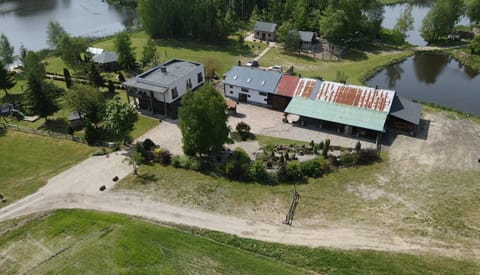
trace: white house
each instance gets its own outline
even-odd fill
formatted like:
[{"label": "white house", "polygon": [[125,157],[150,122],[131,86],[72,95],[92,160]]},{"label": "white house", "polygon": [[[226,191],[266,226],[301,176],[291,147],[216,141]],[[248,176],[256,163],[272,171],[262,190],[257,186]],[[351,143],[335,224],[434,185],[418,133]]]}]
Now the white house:
[{"label": "white house", "polygon": [[123,83],[127,90],[127,98],[134,97],[135,105],[140,109],[148,110],[154,114],[161,114],[170,117],[177,117],[178,108],[180,104],[182,96],[186,94],[189,90],[194,90],[204,84],[205,79],[204,66],[203,64],[176,59],[173,59],[165,63],[157,66]]},{"label": "white house", "polygon": [[275,93],[278,84],[282,76],[281,72],[269,71],[248,67],[234,66],[231,71],[228,72],[224,80],[224,90],[225,96],[241,102],[250,103],[261,105],[270,105],[269,98],[269,94]]}]

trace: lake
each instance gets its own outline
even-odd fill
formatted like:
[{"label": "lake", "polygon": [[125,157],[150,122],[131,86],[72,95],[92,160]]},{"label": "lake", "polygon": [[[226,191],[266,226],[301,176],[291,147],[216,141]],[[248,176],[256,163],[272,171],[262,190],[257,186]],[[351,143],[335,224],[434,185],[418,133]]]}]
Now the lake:
[{"label": "lake", "polygon": [[5,34],[17,52],[22,43],[27,48],[33,50],[39,50],[48,47],[46,41],[46,31],[47,25],[50,20],[56,20],[64,27],[67,32],[74,36],[99,37],[113,34],[135,25],[137,21],[136,11],[134,9],[113,7],[101,0],[12,0],[0,4],[0,32]]},{"label": "lake", "polygon": [[[427,45],[426,41],[422,38],[419,31],[422,25],[423,18],[424,18],[431,8],[432,4],[429,2],[422,4],[418,3],[413,5],[412,11],[412,15],[414,19],[413,29],[407,33],[408,36],[406,40],[412,45],[425,46]],[[408,5],[409,4],[397,4],[395,5],[388,5],[384,7],[384,19],[382,23],[382,27],[390,29],[393,29],[399,18]],[[462,17],[457,24],[460,25],[470,25],[468,18]]]},{"label": "lake", "polygon": [[398,94],[404,97],[421,101],[434,103],[439,105],[451,107],[461,111],[480,115],[480,75],[457,62],[457,61],[450,57],[445,55],[429,55],[424,54],[411,57],[400,63],[388,66],[367,82],[369,86],[396,90]]}]

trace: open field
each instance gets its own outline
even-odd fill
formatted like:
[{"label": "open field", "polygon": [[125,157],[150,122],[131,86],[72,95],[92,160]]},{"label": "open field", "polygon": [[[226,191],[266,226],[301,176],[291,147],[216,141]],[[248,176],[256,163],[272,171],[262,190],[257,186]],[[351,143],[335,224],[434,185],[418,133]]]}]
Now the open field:
[{"label": "open field", "polygon": [[409,51],[385,51],[379,50],[368,52],[360,51],[353,49],[340,61],[324,61],[317,59],[296,55],[290,55],[284,54],[280,48],[272,48],[260,61],[261,65],[267,67],[275,65],[280,65],[286,68],[293,65],[295,73],[300,74],[304,77],[308,77],[317,78],[321,77],[327,80],[335,81],[337,71],[343,71],[348,77],[347,82],[355,84],[362,84],[365,80],[366,76],[392,62],[402,60],[412,53]]},{"label": "open field", "polygon": [[45,184],[49,178],[55,175],[87,157],[94,149],[82,144],[52,138],[26,134],[12,131],[8,131],[0,134],[0,165],[1,169],[0,178],[0,194],[6,197],[8,204],[38,190],[37,189]]},{"label": "open field", "polygon": [[49,273],[101,273],[107,270],[113,273],[212,274],[304,274],[314,272],[337,274],[407,273],[412,274],[439,273],[474,273],[478,268],[474,263],[427,255],[415,256],[397,253],[366,251],[347,251],[282,245],[239,238],[231,235],[181,226],[170,228],[122,215],[76,210],[59,210],[51,213],[19,219],[15,223],[5,222],[0,224],[0,273]]},{"label": "open field", "polygon": [[41,217],[0,236],[0,273],[7,273],[90,273],[147,273],[170,274],[233,274],[302,274],[307,272],[298,268],[242,250],[168,228],[124,216],[71,210],[72,211],[60,211]]},{"label": "open field", "polygon": [[[357,168],[341,169],[322,178],[309,180],[306,184],[296,185],[301,197],[294,219],[295,226],[312,229],[319,228],[345,228],[378,231],[378,237],[388,243],[402,244],[406,247],[428,247],[441,254],[464,258],[480,259],[480,222],[477,218],[480,214],[480,174],[479,163],[480,125],[465,119],[454,119],[448,114],[427,112],[424,116],[424,125],[418,139],[401,135],[385,142],[394,144],[385,148],[384,162]],[[159,166],[142,166],[139,177],[129,176],[117,186],[118,193],[135,190],[157,201],[207,210],[240,217],[256,222],[277,223],[283,220],[288,210],[293,186],[287,185],[271,186],[234,182],[190,171]]]},{"label": "open field", "polygon": [[[221,75],[227,72],[232,66],[237,64],[238,60],[244,63],[250,60],[268,46],[262,43],[246,42],[244,47],[239,47],[233,40],[220,44],[210,44],[189,40],[165,40],[156,40],[157,44],[157,53],[159,57],[159,61],[163,62],[173,58],[177,58],[204,63],[210,59],[216,60],[220,66],[218,73]],[[137,61],[142,59],[143,48],[148,41],[149,37],[144,31],[130,33],[131,42],[135,52]],[[66,67],[64,63],[59,57],[52,56],[45,59],[48,63],[45,70],[52,72],[63,74],[63,68]],[[115,51],[114,42],[115,37],[113,36],[93,43],[94,47],[102,48],[111,51]]]}]

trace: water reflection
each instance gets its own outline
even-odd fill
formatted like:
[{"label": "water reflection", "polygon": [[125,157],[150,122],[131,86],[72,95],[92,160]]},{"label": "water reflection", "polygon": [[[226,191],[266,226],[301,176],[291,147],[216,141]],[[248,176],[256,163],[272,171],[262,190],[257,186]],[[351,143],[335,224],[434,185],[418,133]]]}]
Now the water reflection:
[{"label": "water reflection", "polygon": [[16,5],[16,7],[14,11],[15,15],[22,17],[25,16],[32,16],[43,13],[52,11],[53,10],[57,8],[58,0],[44,0],[40,1],[34,0],[23,0],[21,1],[15,1]]},{"label": "water reflection", "polygon": [[421,54],[413,56],[413,61],[416,75],[418,80],[422,81],[428,84],[432,84],[436,83],[437,77],[441,74],[445,67],[449,62],[449,57],[445,55],[425,55]]},{"label": "water reflection", "polygon": [[388,66],[368,81],[368,85],[373,87],[377,86],[381,88],[393,89],[400,95],[408,98],[426,102],[430,102],[444,106],[448,106],[458,110],[475,114],[480,115],[480,76],[476,71],[461,65],[456,60],[444,55],[418,55],[408,58],[400,63]]}]

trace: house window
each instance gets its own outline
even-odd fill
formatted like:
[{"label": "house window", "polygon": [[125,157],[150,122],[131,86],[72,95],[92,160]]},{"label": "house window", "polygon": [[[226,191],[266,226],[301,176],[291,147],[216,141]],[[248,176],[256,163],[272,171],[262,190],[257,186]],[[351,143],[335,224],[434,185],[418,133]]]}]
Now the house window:
[{"label": "house window", "polygon": [[198,73],[197,78],[197,82],[199,83],[203,82],[203,74],[202,73]]},{"label": "house window", "polygon": [[258,35],[259,35],[259,32],[255,33]]},{"label": "house window", "polygon": [[233,89],[233,85],[230,85],[230,88]]},{"label": "house window", "polygon": [[250,96],[252,95],[248,95],[248,98],[252,97]]},{"label": "house window", "polygon": [[259,95],[262,96],[267,96],[267,93],[263,92],[259,92]]},{"label": "house window", "polygon": [[172,92],[172,100],[178,97],[178,92],[176,87],[171,90]]},{"label": "house window", "polygon": [[249,90],[244,88],[241,88],[241,90],[242,92],[249,93]]},{"label": "house window", "polygon": [[230,94],[233,94],[233,91],[230,91]]},{"label": "house window", "polygon": [[186,83],[186,85],[187,89],[191,89],[192,87],[192,83],[191,79],[188,79]]},{"label": "house window", "polygon": [[271,37],[271,33],[270,34],[269,32],[268,37]]}]

